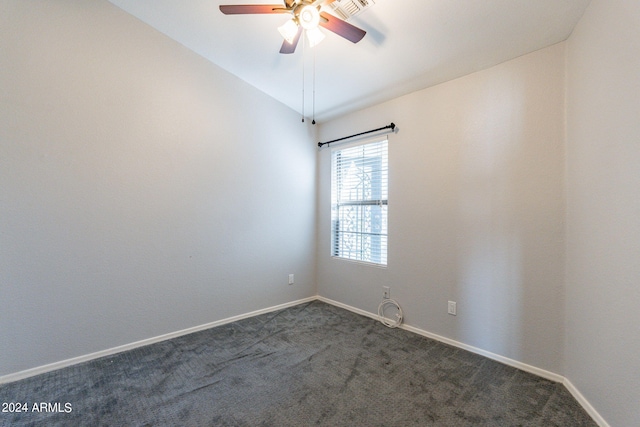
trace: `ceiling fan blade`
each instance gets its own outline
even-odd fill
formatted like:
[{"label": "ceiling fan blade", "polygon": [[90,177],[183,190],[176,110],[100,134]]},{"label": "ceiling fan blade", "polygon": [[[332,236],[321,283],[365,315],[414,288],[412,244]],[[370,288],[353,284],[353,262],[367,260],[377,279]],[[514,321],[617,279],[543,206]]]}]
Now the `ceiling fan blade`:
[{"label": "ceiling fan blade", "polygon": [[221,12],[228,15],[233,14],[265,14],[286,13],[290,12],[280,4],[267,4],[265,5],[220,5],[219,7]]},{"label": "ceiling fan blade", "polygon": [[297,45],[302,34],[303,27],[299,27],[296,35],[292,43],[287,42],[289,41],[284,40],[280,50],[281,55],[282,54],[291,54],[295,52]]},{"label": "ceiling fan blade", "polygon": [[321,19],[319,25],[328,30],[333,32],[354,43],[359,42],[363,38],[366,33],[367,32],[346,22],[334,16],[324,12],[320,12]]}]

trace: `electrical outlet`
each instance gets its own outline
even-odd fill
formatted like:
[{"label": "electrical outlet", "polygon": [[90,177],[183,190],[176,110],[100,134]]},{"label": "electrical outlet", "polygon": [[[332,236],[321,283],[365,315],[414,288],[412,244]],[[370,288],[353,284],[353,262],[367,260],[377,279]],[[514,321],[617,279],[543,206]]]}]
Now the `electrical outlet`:
[{"label": "electrical outlet", "polygon": [[383,299],[390,299],[390,287],[388,286],[383,286]]},{"label": "electrical outlet", "polygon": [[289,285],[293,285],[294,283],[294,274],[289,274],[288,279],[288,283]]},{"label": "electrical outlet", "polygon": [[448,314],[456,316],[457,314],[456,302],[452,301],[448,301]]}]

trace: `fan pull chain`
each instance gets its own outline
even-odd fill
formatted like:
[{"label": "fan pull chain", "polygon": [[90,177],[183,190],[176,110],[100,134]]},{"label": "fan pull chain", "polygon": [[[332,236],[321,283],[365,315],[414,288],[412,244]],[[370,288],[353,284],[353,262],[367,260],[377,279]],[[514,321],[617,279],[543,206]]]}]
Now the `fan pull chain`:
[{"label": "fan pull chain", "polygon": [[313,66],[312,85],[313,89],[312,98],[312,125],[316,125],[315,116],[315,99],[316,67],[316,51],[317,50],[313,49]]},{"label": "fan pull chain", "polygon": [[304,124],[305,118],[305,98],[304,94],[305,90],[305,65],[304,54],[305,50],[304,45],[304,38],[303,36],[302,51],[302,121]]}]

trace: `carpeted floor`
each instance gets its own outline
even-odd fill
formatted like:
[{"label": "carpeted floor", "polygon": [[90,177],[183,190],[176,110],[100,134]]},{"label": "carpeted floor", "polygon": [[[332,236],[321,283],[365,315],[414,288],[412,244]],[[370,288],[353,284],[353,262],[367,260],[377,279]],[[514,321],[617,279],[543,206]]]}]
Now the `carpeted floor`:
[{"label": "carpeted floor", "polygon": [[[0,386],[0,402],[27,402],[29,411],[22,413],[0,413],[0,426],[165,426],[398,426],[597,426],[563,386],[468,352],[398,329],[389,329],[376,321],[318,301],[259,316]],[[46,404],[43,412],[33,411],[33,405]]]}]

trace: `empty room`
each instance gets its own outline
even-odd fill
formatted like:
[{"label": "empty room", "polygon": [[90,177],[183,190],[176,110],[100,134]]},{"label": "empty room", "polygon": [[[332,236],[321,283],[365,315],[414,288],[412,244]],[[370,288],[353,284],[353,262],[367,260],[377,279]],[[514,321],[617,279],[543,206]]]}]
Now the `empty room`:
[{"label": "empty room", "polygon": [[640,2],[633,0],[254,0],[0,0],[0,426],[62,425],[309,426],[576,426],[631,427],[640,425],[640,15]]}]

